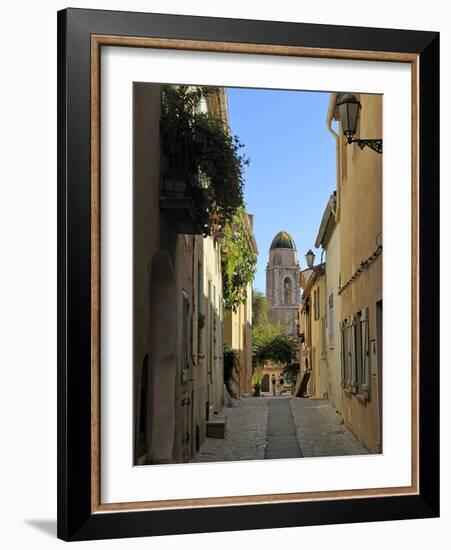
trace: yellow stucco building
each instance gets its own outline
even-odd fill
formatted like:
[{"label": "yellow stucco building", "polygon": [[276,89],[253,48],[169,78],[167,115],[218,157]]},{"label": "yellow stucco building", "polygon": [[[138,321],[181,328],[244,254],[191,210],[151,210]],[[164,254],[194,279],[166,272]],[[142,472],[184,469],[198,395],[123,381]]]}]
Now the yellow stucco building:
[{"label": "yellow stucco building", "polygon": [[337,411],[341,411],[342,388],[341,387],[340,342],[341,302],[339,293],[340,277],[340,225],[336,219],[337,208],[336,191],[333,191],[327,202],[319,228],[315,244],[316,249],[322,247],[325,254],[325,278],[326,288],[321,308],[325,326],[323,328],[327,361],[328,383],[327,395],[330,402]]},{"label": "yellow stucco building", "polygon": [[308,373],[309,378],[305,391],[306,395],[313,397],[327,398],[329,380],[327,362],[326,317],[326,287],[325,264],[321,263],[301,272],[300,285],[303,290],[299,324],[300,336],[300,371],[301,377]]},{"label": "yellow stucco building", "polygon": [[[357,143],[348,143],[343,131],[345,121],[341,119],[338,107],[344,94],[332,94],[327,120],[330,129],[333,121],[338,122],[337,145],[337,181],[335,221],[339,224],[340,262],[338,293],[340,304],[340,373],[342,392],[340,409],[345,423],[367,449],[371,452],[382,452],[382,446],[382,272],[382,154],[368,147],[361,148]],[[382,95],[355,94],[356,100],[360,102],[360,112],[354,139],[382,139]]]}]

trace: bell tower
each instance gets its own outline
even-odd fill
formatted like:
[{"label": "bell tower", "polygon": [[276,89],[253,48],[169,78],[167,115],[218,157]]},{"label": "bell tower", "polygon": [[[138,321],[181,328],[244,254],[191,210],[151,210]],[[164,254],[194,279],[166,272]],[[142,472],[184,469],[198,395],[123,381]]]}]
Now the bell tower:
[{"label": "bell tower", "polygon": [[296,247],[293,239],[289,233],[281,231],[274,238],[271,244],[269,252],[269,259],[266,270],[266,294],[268,301],[268,318],[271,323],[285,325],[287,334],[294,336],[296,335],[296,325],[295,321],[298,315],[298,310],[301,298],[299,280],[300,267],[298,259]]}]

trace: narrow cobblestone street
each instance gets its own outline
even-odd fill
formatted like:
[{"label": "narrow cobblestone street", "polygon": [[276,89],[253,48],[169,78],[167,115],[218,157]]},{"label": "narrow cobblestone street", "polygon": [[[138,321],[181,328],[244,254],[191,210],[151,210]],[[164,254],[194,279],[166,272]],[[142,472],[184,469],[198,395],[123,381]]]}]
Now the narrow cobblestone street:
[{"label": "narrow cobblestone street", "polygon": [[207,462],[286,458],[354,455],[367,454],[367,450],[360,444],[342,422],[341,418],[327,400],[319,399],[307,399],[284,396],[266,397],[233,399],[233,407],[225,407],[217,417],[227,417],[225,439],[207,438],[204,443],[199,454],[193,458],[191,462]]},{"label": "narrow cobblestone street", "polygon": [[286,458],[292,458],[303,457],[302,452],[297,439],[296,429],[290,407],[290,399],[282,397],[280,398],[268,398],[267,403],[269,410],[266,434],[266,440],[265,459]]},{"label": "narrow cobblestone street", "polygon": [[335,456],[368,454],[367,450],[362,446],[344,424],[341,417],[327,400],[320,399],[291,398],[290,402],[291,410],[296,428],[298,442],[302,449],[303,457]]}]

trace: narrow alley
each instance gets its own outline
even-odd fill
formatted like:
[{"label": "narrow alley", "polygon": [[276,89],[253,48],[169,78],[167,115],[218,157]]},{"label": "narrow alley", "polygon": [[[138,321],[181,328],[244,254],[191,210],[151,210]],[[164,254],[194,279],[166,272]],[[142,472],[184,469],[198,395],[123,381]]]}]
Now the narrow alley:
[{"label": "narrow alley", "polygon": [[206,438],[198,454],[193,458],[191,462],[208,462],[287,458],[333,456],[369,454],[367,450],[361,445],[344,425],[341,417],[326,399],[307,399],[288,396],[244,398],[232,400],[233,406],[224,408],[218,417],[226,418],[225,438]]}]

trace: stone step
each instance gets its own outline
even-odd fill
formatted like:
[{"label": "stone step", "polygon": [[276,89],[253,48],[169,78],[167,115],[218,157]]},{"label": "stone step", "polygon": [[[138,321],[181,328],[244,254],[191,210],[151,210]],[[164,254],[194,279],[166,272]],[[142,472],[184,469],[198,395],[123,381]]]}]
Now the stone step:
[{"label": "stone step", "polygon": [[206,436],[213,438],[220,438],[225,439],[225,434],[227,419],[220,417],[215,418],[207,421],[206,424]]}]

